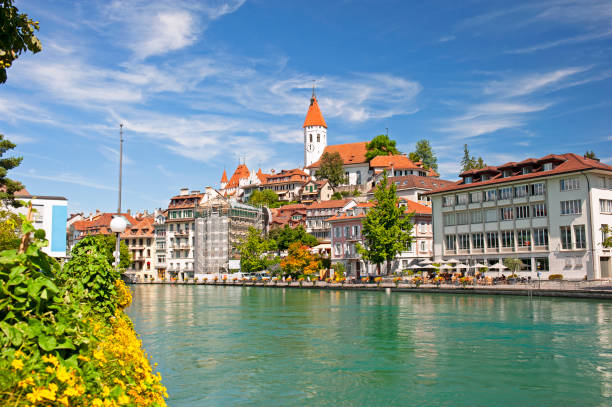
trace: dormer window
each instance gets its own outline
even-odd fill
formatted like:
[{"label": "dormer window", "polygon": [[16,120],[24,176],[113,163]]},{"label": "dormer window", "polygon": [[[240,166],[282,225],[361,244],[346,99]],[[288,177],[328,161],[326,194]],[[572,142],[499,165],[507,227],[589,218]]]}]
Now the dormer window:
[{"label": "dormer window", "polygon": [[487,174],[482,174],[481,179],[481,181],[486,181],[490,179],[490,176]]},{"label": "dormer window", "polygon": [[529,174],[531,171],[530,167],[523,167],[522,170],[522,174]]},{"label": "dormer window", "polygon": [[503,178],[506,178],[511,176],[512,175],[512,171],[510,170],[504,170],[503,173]]},{"label": "dormer window", "polygon": [[471,184],[473,181],[473,177],[471,176],[467,176],[465,177],[464,178],[464,184]]},{"label": "dormer window", "polygon": [[543,171],[551,171],[553,168],[553,164],[551,163],[544,163],[543,166]]}]

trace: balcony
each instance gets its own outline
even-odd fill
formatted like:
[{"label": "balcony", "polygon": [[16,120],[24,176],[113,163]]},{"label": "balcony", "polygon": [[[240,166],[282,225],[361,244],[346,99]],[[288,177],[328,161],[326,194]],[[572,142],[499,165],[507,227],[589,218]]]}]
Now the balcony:
[{"label": "balcony", "polygon": [[164,269],[166,268],[166,264],[165,262],[163,263],[157,263],[155,266],[156,269]]},{"label": "balcony", "polygon": [[174,232],[174,236],[179,237],[188,237],[189,235],[189,231],[187,230],[178,230]]}]

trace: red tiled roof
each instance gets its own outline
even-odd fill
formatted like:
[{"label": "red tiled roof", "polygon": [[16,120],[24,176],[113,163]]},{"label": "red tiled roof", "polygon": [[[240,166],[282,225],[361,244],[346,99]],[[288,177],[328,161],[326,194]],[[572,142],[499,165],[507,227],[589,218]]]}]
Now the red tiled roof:
[{"label": "red tiled roof", "polygon": [[31,196],[31,195],[27,190],[26,188],[22,188],[21,190],[15,192],[14,195],[15,196]]},{"label": "red tiled roof", "polygon": [[261,169],[262,168],[259,168],[257,173],[256,174],[259,179],[262,183],[266,182],[267,180],[270,176],[270,174],[264,174]]},{"label": "red tiled roof", "polygon": [[249,170],[245,164],[239,164],[226,186],[226,188],[238,188],[240,179],[247,178],[248,178],[250,174]]},{"label": "red tiled roof", "polygon": [[[310,175],[298,168],[294,169],[288,170],[283,170],[276,174],[268,175],[266,181],[261,185],[273,184],[285,182],[293,182],[298,181],[302,182],[310,179]],[[285,181],[284,178],[289,178]]]},{"label": "red tiled roof", "polygon": [[[400,190],[416,188],[432,190],[435,190],[448,187],[452,185],[456,185],[455,181],[444,180],[436,178],[413,175],[407,175],[405,176],[389,177],[388,181],[396,184],[397,191]],[[377,188],[374,186],[369,192],[372,192]]]},{"label": "red tiled roof", "polygon": [[306,207],[306,205],[302,204],[290,204],[288,205],[284,205],[277,208],[280,211],[294,210],[305,209]]},{"label": "red tiled roof", "polygon": [[[349,143],[345,144],[329,145],[325,147],[323,154],[327,153],[333,153],[338,152],[340,155],[345,165],[354,164],[367,163],[366,154],[367,151],[366,146],[367,142],[358,142],[356,143]],[[320,167],[320,159],[307,167],[309,168],[316,168]]]},{"label": "red tiled roof", "polygon": [[228,181],[226,170],[224,168],[223,172],[220,183],[227,183]]},{"label": "red tiled roof", "polygon": [[343,199],[341,200],[332,200],[328,201],[316,202],[312,204],[307,208],[309,209],[321,209],[336,208],[340,208],[342,207],[352,200],[353,199]]},{"label": "red tiled roof", "polygon": [[154,229],[153,225],[154,221],[153,217],[145,217],[145,218],[128,229],[122,234],[121,238],[140,237],[154,237]]},{"label": "red tiled roof", "polygon": [[169,209],[174,209],[193,208],[199,204],[204,195],[202,192],[198,194],[180,195],[175,196],[170,199]]},{"label": "red tiled roof", "polygon": [[384,168],[405,169],[418,169],[422,168],[414,163],[414,162],[404,155],[388,155],[386,156],[377,156],[373,158],[370,162],[370,166],[374,168]]},{"label": "red tiled roof", "polygon": [[326,219],[326,221],[330,221],[347,220],[362,219],[366,217],[367,216],[366,214],[362,214],[350,216],[345,216],[342,214],[338,214],[340,215],[335,215],[331,217]]},{"label": "red tiled roof", "polygon": [[327,128],[325,121],[318,105],[317,99],[314,95],[311,99],[310,105],[307,113],[303,127],[312,126],[321,126]]},{"label": "red tiled roof", "polygon": [[367,202],[359,203],[358,202],[357,207],[366,208],[370,208],[375,206],[375,202],[369,201]]},{"label": "red tiled roof", "polygon": [[431,215],[432,213],[432,208],[428,206],[418,203],[414,201],[403,198],[401,200],[405,201],[406,203],[406,212],[410,213],[421,214],[426,214]]},{"label": "red tiled roof", "polygon": [[[612,166],[572,153],[566,153],[568,154],[556,155],[551,154],[536,160],[538,164],[554,161],[560,163],[550,171],[536,171],[525,174],[514,175],[504,178],[498,168],[513,168],[507,166],[509,163],[499,167],[486,167],[486,169],[461,173],[462,176],[479,174],[488,172],[492,172],[493,168],[497,174],[489,180],[473,182],[465,185],[463,180],[458,181],[453,185],[426,193],[432,194],[480,187],[480,186],[497,184],[515,181],[525,180],[587,170],[598,170],[612,171]],[[520,163],[514,163],[517,170],[523,165]]]}]

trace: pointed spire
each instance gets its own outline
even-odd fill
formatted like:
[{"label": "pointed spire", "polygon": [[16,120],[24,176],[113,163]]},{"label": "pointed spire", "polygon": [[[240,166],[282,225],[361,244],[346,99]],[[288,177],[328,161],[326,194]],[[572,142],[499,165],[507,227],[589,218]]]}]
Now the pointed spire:
[{"label": "pointed spire", "polygon": [[221,180],[221,183],[227,183],[228,181],[227,174],[225,168],[224,168]]},{"label": "pointed spire", "polygon": [[303,127],[312,126],[321,126],[327,128],[327,126],[319,107],[315,94],[314,85],[313,86],[313,93],[308,111],[306,117]]}]

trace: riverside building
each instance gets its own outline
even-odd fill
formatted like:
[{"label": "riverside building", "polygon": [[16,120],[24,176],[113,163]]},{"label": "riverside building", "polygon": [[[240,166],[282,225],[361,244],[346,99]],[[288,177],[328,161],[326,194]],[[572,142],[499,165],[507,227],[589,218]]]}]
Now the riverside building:
[{"label": "riverside building", "polygon": [[519,162],[510,162],[499,166],[467,171],[460,174],[461,180],[454,185],[428,193],[432,202],[434,225],[434,256],[437,261],[457,259],[466,264],[480,262],[491,265],[507,258],[519,258],[524,263],[520,275],[536,278],[539,271],[544,279],[551,274],[562,274],[565,279],[608,279],[612,277],[610,264],[611,250],[602,247],[603,236],[602,225],[612,225],[612,167],[595,160],[569,153],[560,155],[550,155],[537,159],[530,158]]}]

